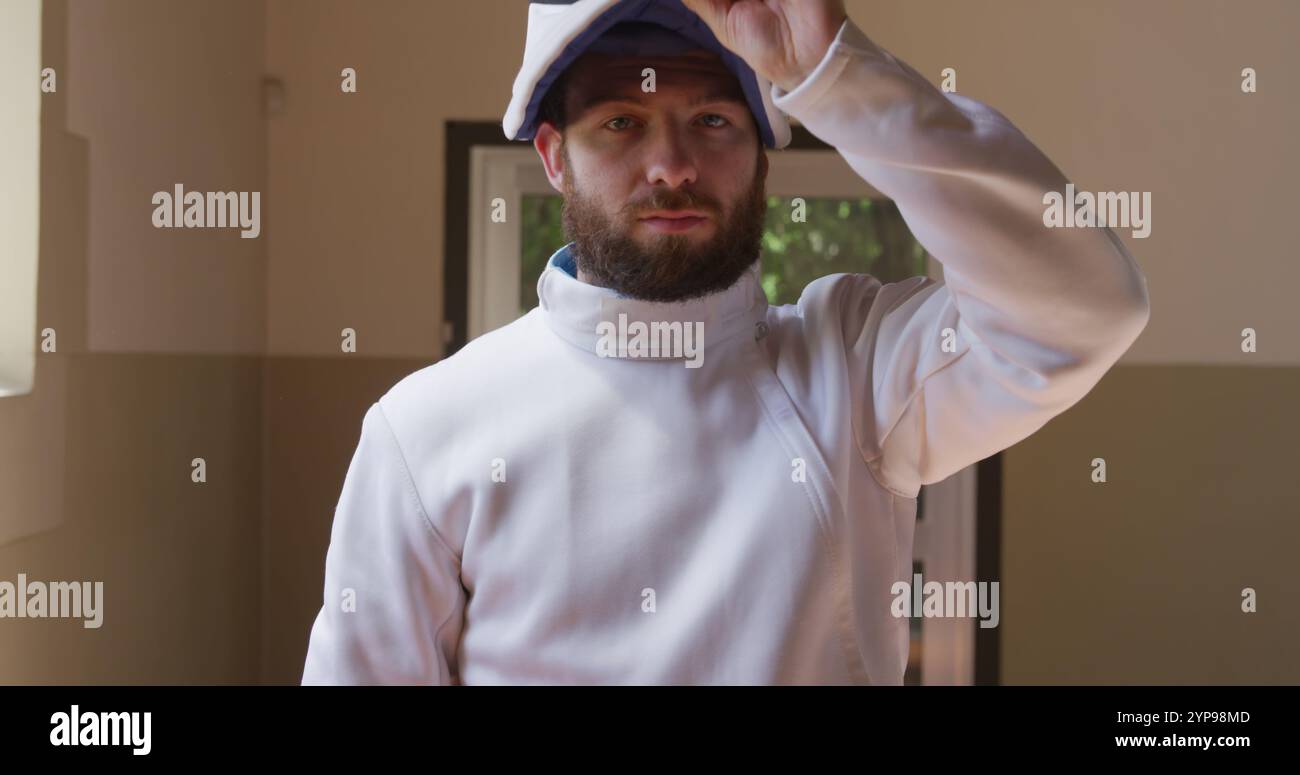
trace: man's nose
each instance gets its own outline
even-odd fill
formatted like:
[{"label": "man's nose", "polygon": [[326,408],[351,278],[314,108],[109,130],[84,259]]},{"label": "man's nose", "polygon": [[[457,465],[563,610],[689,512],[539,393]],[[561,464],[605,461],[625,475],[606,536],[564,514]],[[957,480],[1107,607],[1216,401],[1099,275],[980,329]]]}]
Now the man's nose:
[{"label": "man's nose", "polygon": [[695,156],[682,134],[677,129],[665,128],[658,132],[649,145],[646,168],[647,183],[652,186],[663,185],[675,189],[698,180],[698,171]]}]

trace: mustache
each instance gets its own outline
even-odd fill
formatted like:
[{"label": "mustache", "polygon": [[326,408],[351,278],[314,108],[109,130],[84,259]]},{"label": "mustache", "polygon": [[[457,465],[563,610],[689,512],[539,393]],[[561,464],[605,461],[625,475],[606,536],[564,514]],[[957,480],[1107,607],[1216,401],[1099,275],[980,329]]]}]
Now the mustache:
[{"label": "mustache", "polygon": [[713,198],[700,193],[688,190],[658,190],[645,199],[630,203],[622,209],[624,214],[632,218],[638,217],[641,213],[658,210],[698,210],[717,216],[721,211],[720,204]]}]

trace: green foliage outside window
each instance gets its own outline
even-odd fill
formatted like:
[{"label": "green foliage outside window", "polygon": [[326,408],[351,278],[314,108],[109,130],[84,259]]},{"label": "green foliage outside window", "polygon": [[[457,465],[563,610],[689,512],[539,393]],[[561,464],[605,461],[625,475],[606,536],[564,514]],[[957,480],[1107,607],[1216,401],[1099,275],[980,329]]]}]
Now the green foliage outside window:
[{"label": "green foliage outside window", "polygon": [[[806,197],[803,222],[794,221],[791,197],[769,196],[762,250],[762,285],[770,303],[778,305],[794,303],[808,283],[825,275],[842,272],[871,274],[887,283],[926,273],[925,251],[912,235],[893,201],[883,200]],[[566,243],[561,222],[562,199],[557,195],[532,195],[523,197],[522,207],[520,308],[523,312],[537,305],[536,282],[550,256]]]}]

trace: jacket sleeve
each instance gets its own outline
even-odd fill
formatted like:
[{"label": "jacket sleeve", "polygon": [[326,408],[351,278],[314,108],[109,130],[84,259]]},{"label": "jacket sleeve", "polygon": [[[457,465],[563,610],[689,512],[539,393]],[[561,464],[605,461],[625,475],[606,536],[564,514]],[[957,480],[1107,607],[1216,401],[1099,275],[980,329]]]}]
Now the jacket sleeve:
[{"label": "jacket sleeve", "polygon": [[325,570],[324,600],[311,631],[302,684],[404,684],[447,685],[459,682],[455,662],[455,653],[463,620],[464,592],[460,579],[460,560],[434,529],[421,503],[396,438],[379,402],[365,414],[360,440],[350,464],[335,513]]},{"label": "jacket sleeve", "polygon": [[849,19],[816,69],[791,92],[772,86],[773,103],[835,149],[861,177],[894,201],[916,238],[944,267],[943,283],[923,276],[885,285],[869,275],[838,274],[816,280],[804,292],[799,305],[827,307],[821,339],[834,339],[843,355],[855,442],[881,485],[905,497],[1023,439],[1083,397],[1134,342],[1150,318],[1146,282],[1132,257],[1109,228],[1047,228],[1044,219],[1046,193],[1065,193],[1066,179],[1050,160],[1001,114],[971,98],[943,92],[873,42]]}]

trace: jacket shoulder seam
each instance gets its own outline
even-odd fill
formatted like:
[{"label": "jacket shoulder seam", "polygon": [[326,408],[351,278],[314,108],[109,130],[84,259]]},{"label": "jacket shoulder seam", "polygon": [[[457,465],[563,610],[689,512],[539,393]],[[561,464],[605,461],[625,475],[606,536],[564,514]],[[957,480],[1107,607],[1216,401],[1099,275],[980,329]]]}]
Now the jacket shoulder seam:
[{"label": "jacket shoulder seam", "polygon": [[[915,388],[904,403],[902,410],[881,438],[881,442],[870,448],[881,450],[875,456],[868,456],[856,422],[850,421],[850,429],[858,452],[874,480],[883,488],[895,496],[907,499],[911,499],[915,497],[886,482],[882,472],[877,472],[875,463],[883,460],[885,443],[906,415],[912,403],[923,390],[926,382],[958,361],[970,351],[969,345],[956,357],[944,363],[919,380]],[[893,301],[876,322],[877,327],[890,311],[926,289],[945,286],[944,282],[925,276],[914,276],[899,283],[917,279],[921,280]],[[879,291],[884,289],[886,284],[881,283],[872,299],[872,307],[879,301]],[[872,391],[872,385],[866,385],[868,391]],[[875,409],[873,400],[872,414]]]},{"label": "jacket shoulder seam", "polygon": [[380,416],[396,451],[409,492],[420,513],[424,525],[444,550],[448,552],[459,566],[461,562],[461,557],[451,546],[433,523],[423,503],[411,472],[404,452],[383,406],[381,401],[374,404],[378,407]]}]

